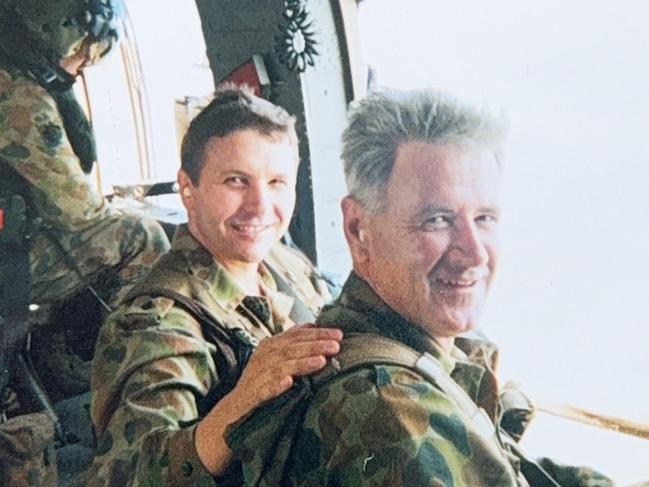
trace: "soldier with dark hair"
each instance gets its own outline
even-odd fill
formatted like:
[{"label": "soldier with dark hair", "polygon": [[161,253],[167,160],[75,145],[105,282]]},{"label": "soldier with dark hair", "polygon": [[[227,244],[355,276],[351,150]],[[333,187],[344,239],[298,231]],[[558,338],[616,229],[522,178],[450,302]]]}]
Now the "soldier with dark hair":
[{"label": "soldier with dark hair", "polygon": [[294,208],[298,155],[294,119],[286,111],[244,89],[228,88],[218,91],[212,101],[191,123],[182,143],[182,165],[178,177],[181,196],[188,213],[188,224],[179,228],[170,250],[105,323],[99,337],[92,370],[92,418],[98,438],[96,457],[87,482],[100,485],[212,485],[231,480],[230,453],[224,438],[226,428],[263,402],[291,388],[294,378],[323,368],[327,357],[337,352],[341,333],[334,329],[293,326],[297,323],[311,322],[330,297],[327,286],[304,256],[278,242],[287,229]]}]

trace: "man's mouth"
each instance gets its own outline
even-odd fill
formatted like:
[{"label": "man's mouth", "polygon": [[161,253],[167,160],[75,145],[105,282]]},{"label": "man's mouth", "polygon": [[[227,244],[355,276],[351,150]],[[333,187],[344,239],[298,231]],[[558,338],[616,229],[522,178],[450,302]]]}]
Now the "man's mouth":
[{"label": "man's mouth", "polygon": [[231,223],[230,226],[238,232],[248,235],[256,235],[273,226],[273,224],[246,224],[248,223],[243,224]]},{"label": "man's mouth", "polygon": [[457,280],[441,279],[437,279],[437,282],[443,285],[443,286],[452,287],[470,287],[475,284],[476,281],[470,280]]},{"label": "man's mouth", "polygon": [[481,279],[460,279],[436,278],[434,282],[439,287],[443,289],[462,290],[464,289],[469,290],[473,288]]}]

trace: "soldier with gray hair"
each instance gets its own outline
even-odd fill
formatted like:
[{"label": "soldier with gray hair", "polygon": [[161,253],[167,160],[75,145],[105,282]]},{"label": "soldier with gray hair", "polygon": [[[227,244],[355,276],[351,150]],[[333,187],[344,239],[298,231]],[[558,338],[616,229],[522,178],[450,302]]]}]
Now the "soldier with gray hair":
[{"label": "soldier with gray hair", "polygon": [[[343,156],[349,193],[342,201],[345,233],[354,267],[337,302],[323,309],[316,323],[321,327],[336,323],[345,334],[340,353],[289,400],[281,398],[261,409],[230,432],[229,441],[241,461],[246,485],[280,485],[357,486],[361,485],[486,487],[503,486],[611,485],[609,481],[589,470],[563,469],[548,461],[541,465],[522,456],[515,442],[498,427],[500,411],[495,369],[496,351],[492,344],[462,336],[477,327],[482,307],[491,286],[499,258],[500,186],[504,131],[501,120],[436,91],[387,91],[368,95],[352,112],[343,137]],[[262,439],[272,453],[266,455]]]},{"label": "soldier with gray hair", "polygon": [[385,206],[385,192],[395,160],[397,149],[401,143],[412,140],[420,140],[439,145],[456,145],[489,148],[500,166],[503,157],[504,123],[489,114],[463,106],[456,100],[435,92],[421,92],[417,98],[410,92],[395,92],[378,93],[360,102],[350,115],[349,124],[343,134],[343,152],[344,170],[349,194],[366,209],[377,211]]}]

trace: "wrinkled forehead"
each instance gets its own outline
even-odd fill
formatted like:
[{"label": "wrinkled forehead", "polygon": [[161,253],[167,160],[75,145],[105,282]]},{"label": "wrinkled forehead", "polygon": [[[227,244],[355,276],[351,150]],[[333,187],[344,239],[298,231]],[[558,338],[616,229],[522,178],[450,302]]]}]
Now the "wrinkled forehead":
[{"label": "wrinkled forehead", "polygon": [[395,163],[386,188],[386,196],[389,207],[407,207],[429,205],[447,206],[451,209],[467,206],[498,206],[500,198],[501,168],[496,155],[488,149],[446,144],[442,145],[419,141],[411,141],[400,145],[396,154]]}]

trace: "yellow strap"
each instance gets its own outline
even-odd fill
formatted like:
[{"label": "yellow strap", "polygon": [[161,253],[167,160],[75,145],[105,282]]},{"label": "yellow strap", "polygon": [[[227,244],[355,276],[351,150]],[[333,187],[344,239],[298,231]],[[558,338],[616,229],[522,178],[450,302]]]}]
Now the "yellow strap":
[{"label": "yellow strap", "polygon": [[626,434],[646,439],[649,439],[649,424],[627,420],[622,418],[600,414],[581,408],[570,405],[562,404],[535,403],[534,404],[536,410],[567,419]]}]

